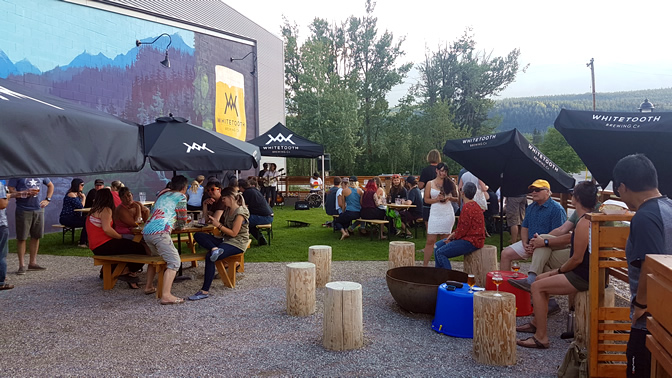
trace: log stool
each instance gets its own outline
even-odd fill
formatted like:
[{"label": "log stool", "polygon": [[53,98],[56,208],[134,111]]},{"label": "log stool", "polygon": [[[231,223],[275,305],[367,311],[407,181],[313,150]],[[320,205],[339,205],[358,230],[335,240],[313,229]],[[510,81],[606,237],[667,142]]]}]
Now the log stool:
[{"label": "log stool", "polygon": [[401,241],[393,241],[389,243],[389,254],[388,269],[391,269],[404,266],[415,266],[415,244],[411,242]]},{"label": "log stool", "polygon": [[497,292],[489,291],[475,292],[473,299],[474,315],[473,355],[477,361],[484,364],[502,366],[512,365],[516,363],[516,328],[515,305],[515,296],[510,293],[498,293],[502,296],[496,296]]},{"label": "log stool", "polygon": [[497,260],[497,247],[490,245],[484,245],[484,247],[464,256],[464,272],[475,275],[476,285],[481,287],[485,287],[486,281],[486,276],[488,272],[498,270],[499,266]]},{"label": "log stool", "polygon": [[323,328],[323,345],[326,349],[335,350],[345,350],[361,348],[363,344],[363,324],[362,301],[362,288],[360,284],[353,282],[338,281],[325,284],[327,289],[325,298]]},{"label": "log stool", "polygon": [[496,286],[492,280],[492,278],[495,272],[499,272],[503,278],[503,282],[499,286],[499,292],[505,292],[514,294],[516,298],[516,317],[525,316],[530,316],[533,312],[533,308],[531,302],[531,294],[523,290],[514,287],[508,283],[508,279],[518,279],[527,278],[527,274],[519,273],[516,277],[515,272],[509,271],[495,271],[491,272],[487,272],[486,279],[485,290],[496,290]]},{"label": "log stool", "polygon": [[287,314],[295,316],[305,316],[313,314],[316,308],[315,277],[315,264],[306,262],[286,264],[286,288]]},{"label": "log stool", "polygon": [[474,324],[473,317],[473,293],[469,293],[469,288],[466,284],[461,288],[455,288],[455,290],[448,290],[448,285],[444,283],[439,286],[437,296],[435,317],[432,323],[432,329],[437,332],[456,337],[469,338],[473,338],[473,328]]},{"label": "log stool", "polygon": [[332,250],[331,246],[323,245],[315,245],[309,247],[309,256],[308,261],[315,264],[316,272],[316,286],[321,287],[330,281],[331,273],[331,268]]}]

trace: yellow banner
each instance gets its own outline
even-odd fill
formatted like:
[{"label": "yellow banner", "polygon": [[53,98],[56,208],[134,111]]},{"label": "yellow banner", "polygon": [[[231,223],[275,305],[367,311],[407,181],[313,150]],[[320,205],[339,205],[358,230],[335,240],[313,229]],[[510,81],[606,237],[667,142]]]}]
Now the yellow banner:
[{"label": "yellow banner", "polygon": [[246,120],[244,100],[245,95],[244,90],[244,79],[243,74],[229,68],[222,66],[216,65],[215,69],[216,75],[216,100],[215,109],[216,131],[218,132],[244,141],[246,138]]}]

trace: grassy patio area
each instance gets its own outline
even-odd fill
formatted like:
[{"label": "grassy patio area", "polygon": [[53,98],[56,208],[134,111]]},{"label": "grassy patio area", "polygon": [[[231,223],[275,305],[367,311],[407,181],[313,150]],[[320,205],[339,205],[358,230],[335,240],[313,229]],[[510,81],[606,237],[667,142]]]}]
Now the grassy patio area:
[{"label": "grassy patio area", "polygon": [[[270,246],[257,246],[253,240],[251,249],[246,252],[245,258],[246,262],[271,262],[306,261],[309,247],[313,245],[332,245],[332,261],[383,261],[388,259],[388,240],[380,241],[376,239],[370,240],[369,236],[363,236],[356,233],[346,240],[340,241],[340,233],[333,232],[332,228],[321,226],[327,221],[332,219],[320,208],[305,210],[297,210],[287,207],[274,207],[275,217],[273,225],[273,238]],[[87,249],[80,248],[70,243],[70,236],[66,236],[65,244],[62,243],[61,232],[47,234],[41,241],[39,254],[70,256],[92,256],[92,252]],[[422,248],[425,243],[424,234],[420,231],[417,239],[407,240],[416,244],[416,250]],[[289,227],[287,220],[293,220],[310,223],[309,227]],[[487,238],[486,243],[499,247],[499,234]],[[10,253],[16,253],[16,240],[11,240],[9,244]],[[504,246],[508,245],[509,234],[504,232]],[[422,260],[422,254],[416,254],[416,260]],[[79,229],[75,238],[77,242],[79,235]],[[396,237],[391,240],[401,240]]]}]

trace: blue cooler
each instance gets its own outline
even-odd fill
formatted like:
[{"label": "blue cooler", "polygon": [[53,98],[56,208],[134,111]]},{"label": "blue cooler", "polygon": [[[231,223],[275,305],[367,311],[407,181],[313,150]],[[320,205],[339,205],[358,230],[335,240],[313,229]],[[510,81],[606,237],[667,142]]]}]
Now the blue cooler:
[{"label": "blue cooler", "polygon": [[464,284],[462,288],[457,288],[453,291],[447,290],[447,284],[443,283],[438,288],[435,317],[432,323],[432,329],[437,332],[456,337],[467,338],[473,338],[473,293],[468,293],[469,289],[468,285]]}]

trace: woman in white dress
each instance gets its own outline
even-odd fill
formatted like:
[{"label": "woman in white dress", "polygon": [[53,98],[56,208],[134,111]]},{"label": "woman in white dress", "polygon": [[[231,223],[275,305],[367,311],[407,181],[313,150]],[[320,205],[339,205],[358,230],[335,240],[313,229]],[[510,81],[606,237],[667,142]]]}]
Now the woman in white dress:
[{"label": "woman in white dress", "polygon": [[424,259],[423,266],[428,266],[438,235],[443,238],[451,233],[455,219],[454,211],[451,202],[457,202],[458,198],[456,185],[448,176],[448,166],[442,162],[436,165],[437,177],[425,186],[424,198],[426,203],[431,205],[427,229],[427,241],[424,250]]}]

